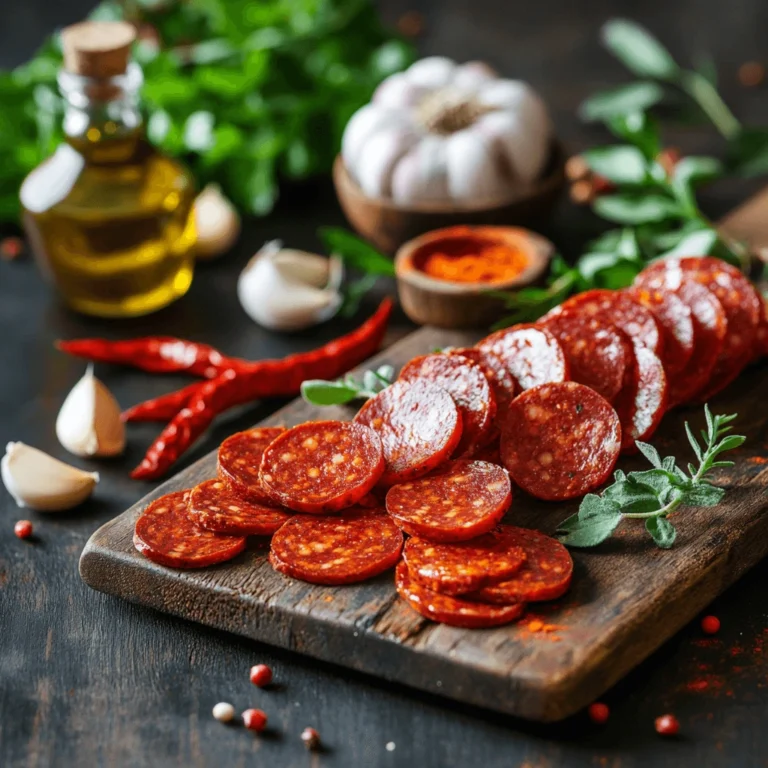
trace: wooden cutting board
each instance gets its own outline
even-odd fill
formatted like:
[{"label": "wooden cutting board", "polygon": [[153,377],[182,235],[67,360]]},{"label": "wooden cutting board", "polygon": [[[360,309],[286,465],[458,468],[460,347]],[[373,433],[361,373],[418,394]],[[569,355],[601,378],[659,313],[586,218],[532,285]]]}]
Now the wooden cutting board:
[{"label": "wooden cutting board", "polygon": [[[246,552],[230,563],[198,571],[176,571],[152,563],[136,552],[131,541],[135,520],[148,501],[164,493],[189,487],[216,474],[215,452],[181,472],[98,531],[89,540],[80,559],[80,576],[93,588],[153,608],[403,684],[490,709],[541,721],[559,720],[589,704],[700,612],[707,604],[768,553],[768,409],[764,408],[768,382],[768,364],[753,365],[730,389],[711,404],[715,412],[740,414],[734,428],[749,439],[733,456],[737,465],[718,474],[717,483],[729,489],[723,504],[713,509],[685,510],[674,515],[679,537],[673,550],[657,550],[638,521],[625,521],[618,536],[594,551],[574,551],[575,571],[572,591],[558,603],[532,606],[522,622],[491,630],[464,630],[427,622],[396,596],[390,572],[360,586],[322,587],[291,580],[272,570],[266,559],[266,544],[253,541]],[[423,328],[369,361],[363,368],[389,363],[397,368],[410,359],[438,347],[472,344],[480,335]],[[541,503],[518,492],[506,522],[550,531],[577,508],[577,503]],[[697,407],[669,412],[653,440],[663,455],[673,454],[683,462],[693,458],[682,428],[686,419],[697,429],[703,425],[703,410]],[[768,245],[768,191],[732,215],[723,226],[757,246]],[[297,400],[262,423],[290,425],[320,418],[350,419],[354,411],[344,408],[317,408]],[[623,459],[618,465],[626,470],[642,467],[644,459]]]}]

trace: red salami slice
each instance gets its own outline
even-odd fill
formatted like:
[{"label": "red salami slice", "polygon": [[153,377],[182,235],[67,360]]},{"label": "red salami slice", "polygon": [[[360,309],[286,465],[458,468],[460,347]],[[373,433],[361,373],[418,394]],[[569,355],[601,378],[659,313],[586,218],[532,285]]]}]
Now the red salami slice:
[{"label": "red salami slice", "polygon": [[501,458],[514,481],[531,495],[544,500],[563,500],[580,496],[602,484],[612,472],[621,448],[621,426],[618,416],[607,400],[590,388],[575,382],[540,385],[519,395],[510,407],[502,433]]},{"label": "red salami slice", "polygon": [[293,517],[279,529],[272,539],[269,559],[274,568],[286,575],[315,584],[338,585],[354,583],[371,578],[394,566],[400,558],[404,536],[387,515],[356,507],[337,515],[321,517],[299,515]]},{"label": "red salami slice", "polygon": [[271,503],[265,491],[261,488],[258,475],[262,456],[265,449],[276,437],[286,430],[282,427],[266,427],[247,430],[235,434],[226,439],[221,445],[218,452],[218,474],[234,490],[245,499],[261,504]]},{"label": "red salami slice", "polygon": [[238,535],[255,535],[270,536],[292,516],[281,509],[245,500],[227,486],[223,480],[216,479],[203,482],[194,488],[191,492],[188,504],[189,513],[193,520],[202,528],[216,532]]},{"label": "red salami slice", "polygon": [[153,562],[170,567],[187,569],[200,568],[230,560],[244,550],[246,541],[242,536],[221,535],[198,527],[188,513],[189,491],[178,491],[163,496],[151,502],[137,520],[133,539],[135,548]]},{"label": "red salami slice", "polygon": [[538,531],[503,525],[502,529],[512,542],[523,549],[526,555],[526,559],[522,567],[512,578],[486,587],[471,595],[471,599],[491,603],[504,605],[516,602],[530,602],[552,600],[562,596],[570,587],[573,569],[573,562],[567,549],[560,542]]},{"label": "red salami slice", "polygon": [[526,390],[543,383],[567,381],[569,377],[568,363],[563,349],[553,334],[545,329],[530,325],[517,325],[494,333],[478,342],[477,347],[484,351],[491,352],[500,358],[514,378],[520,390]]},{"label": "red salami slice", "polygon": [[397,567],[395,573],[395,586],[400,597],[422,616],[433,621],[457,627],[468,628],[488,628],[510,623],[520,618],[525,610],[525,605],[521,603],[503,606],[488,605],[438,593],[412,580],[406,565],[401,562]]},{"label": "red salami slice", "polygon": [[491,443],[478,451],[471,458],[476,461],[482,461],[500,466],[502,465],[500,455],[500,440],[496,439]]},{"label": "red salami slice", "polygon": [[499,466],[479,461],[452,461],[436,473],[420,479],[391,487],[386,498],[386,509],[397,525],[409,534],[438,542],[466,541],[493,530],[511,504],[511,485],[506,471]]},{"label": "red salami slice", "polygon": [[612,324],[597,316],[573,312],[565,312],[545,317],[541,322],[543,327],[552,332],[561,344],[569,363],[570,376],[573,380],[590,387],[606,398],[609,402],[613,402],[624,385],[627,368],[632,365],[632,347],[627,337]]},{"label": "red salami slice", "polygon": [[426,381],[418,380],[411,382],[397,381],[366,402],[356,416],[355,421],[372,429],[380,436],[386,467],[380,481],[381,485],[388,486],[424,475],[448,460],[458,447],[462,432],[461,415],[452,397],[441,387]]},{"label": "red salami slice", "polygon": [[448,354],[464,356],[478,364],[488,379],[494,394],[497,406],[497,413],[496,422],[502,420],[508,406],[517,393],[517,387],[514,379],[503,362],[497,355],[477,347],[461,348],[449,350]]},{"label": "red salami slice", "polygon": [[455,453],[459,457],[469,455],[475,450],[488,442],[492,435],[492,427],[496,412],[496,402],[488,380],[478,365],[472,361],[461,356],[436,353],[414,358],[401,369],[399,380],[410,382],[420,379],[426,380],[443,388],[452,396],[460,412],[463,426],[461,439]]},{"label": "red salami slice", "polygon": [[318,514],[338,511],[351,506],[364,497],[376,484],[384,471],[385,463],[380,439],[374,430],[355,422],[321,421],[304,423],[281,434],[267,448],[263,454],[259,478],[262,485],[269,495],[283,506],[295,511]]},{"label": "red salami slice", "polygon": [[403,551],[403,556],[411,576],[415,581],[441,594],[457,595],[475,591],[486,585],[506,579],[520,569],[525,558],[522,548],[510,543],[506,534],[494,532],[486,534],[469,541],[451,544],[441,544],[414,537],[408,538]]}]

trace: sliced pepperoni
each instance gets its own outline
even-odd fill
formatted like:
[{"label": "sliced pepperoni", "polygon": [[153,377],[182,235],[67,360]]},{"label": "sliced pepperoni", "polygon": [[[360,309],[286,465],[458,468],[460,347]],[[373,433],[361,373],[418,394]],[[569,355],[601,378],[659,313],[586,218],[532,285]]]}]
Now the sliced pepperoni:
[{"label": "sliced pepperoni", "polygon": [[566,356],[559,342],[551,332],[533,325],[517,325],[496,332],[478,342],[477,347],[482,350],[491,352],[500,358],[514,378],[520,390],[526,390],[543,383],[565,381],[569,379],[569,371]]},{"label": "sliced pepperoni", "polygon": [[462,432],[461,415],[452,397],[441,387],[427,381],[416,380],[412,382],[397,381],[367,401],[355,417],[355,421],[373,429],[381,439],[386,468],[380,480],[381,485],[388,486],[422,476],[448,460],[458,447]]},{"label": "sliced pepperoni", "polygon": [[246,500],[228,487],[222,479],[207,480],[195,487],[191,492],[188,504],[189,514],[200,527],[219,533],[225,533],[239,535],[256,535],[267,536],[271,535],[290,518],[290,514],[273,506],[267,506]]},{"label": "sliced pepperoni", "polygon": [[515,482],[531,495],[544,500],[563,500],[580,496],[602,484],[609,477],[619,455],[621,444],[621,425],[618,416],[608,401],[592,389],[576,382],[565,382],[538,386],[523,393],[512,402],[502,431],[501,456],[504,465]]},{"label": "sliced pepperoni", "polygon": [[496,439],[491,443],[473,454],[472,459],[476,461],[481,461],[501,466],[502,464],[500,456],[500,440]]},{"label": "sliced pepperoni", "polygon": [[495,606],[467,600],[438,593],[412,580],[406,565],[401,562],[397,567],[395,573],[395,586],[400,597],[422,616],[433,621],[457,627],[468,628],[488,628],[510,623],[520,618],[525,610],[525,605],[521,603],[503,606]]},{"label": "sliced pepperoni", "polygon": [[237,433],[224,440],[218,451],[218,474],[234,490],[244,498],[257,503],[270,504],[269,495],[261,488],[258,475],[262,456],[267,446],[279,435],[286,430],[282,427],[265,427],[247,430]]},{"label": "sliced pepperoni", "polygon": [[538,531],[510,526],[501,526],[510,541],[522,548],[526,555],[526,559],[522,567],[512,578],[486,587],[471,595],[471,599],[489,603],[505,605],[516,602],[530,602],[552,600],[562,596],[570,587],[573,569],[573,561],[567,549],[557,540]]},{"label": "sliced pepperoni", "polygon": [[555,335],[560,343],[568,360],[571,379],[592,388],[612,403],[624,385],[627,368],[632,365],[632,347],[627,337],[611,323],[598,316],[576,312],[563,312],[543,318],[540,324]]},{"label": "sliced pepperoni", "polygon": [[453,397],[461,415],[463,428],[461,439],[455,453],[458,457],[469,455],[475,450],[488,442],[492,435],[492,427],[496,412],[496,402],[488,380],[478,364],[468,359],[457,355],[436,353],[414,358],[401,369],[399,380],[411,382],[418,379],[426,380],[443,388]]},{"label": "sliced pepperoni", "polygon": [[135,548],[151,561],[170,567],[187,569],[200,568],[230,560],[244,550],[246,542],[246,537],[223,535],[199,528],[188,513],[189,490],[167,494],[151,502],[137,520],[133,540]]},{"label": "sliced pepperoni", "polygon": [[525,559],[524,552],[518,545],[512,544],[503,532],[495,532],[480,536],[471,541],[449,544],[436,543],[416,537],[410,537],[405,544],[403,555],[411,577],[426,587],[442,594],[457,595],[475,591],[486,585],[504,580],[519,570]]},{"label": "sliced pepperoni", "polygon": [[259,478],[262,485],[271,497],[283,506],[295,511],[318,514],[338,511],[351,506],[368,494],[379,480],[384,470],[385,464],[381,441],[375,431],[364,425],[352,422],[320,421],[301,424],[279,435],[264,451]]},{"label": "sliced pepperoni", "polygon": [[466,541],[493,529],[504,515],[512,500],[509,477],[503,468],[486,462],[461,460],[450,462],[433,475],[391,487],[386,498],[386,509],[397,525],[409,534],[438,542]]},{"label": "sliced pepperoni", "polygon": [[403,544],[403,534],[387,515],[356,507],[337,515],[323,517],[299,515],[293,517],[280,528],[272,539],[269,560],[275,569],[288,576],[315,584],[336,585],[350,584],[371,578],[394,566],[400,558]]}]

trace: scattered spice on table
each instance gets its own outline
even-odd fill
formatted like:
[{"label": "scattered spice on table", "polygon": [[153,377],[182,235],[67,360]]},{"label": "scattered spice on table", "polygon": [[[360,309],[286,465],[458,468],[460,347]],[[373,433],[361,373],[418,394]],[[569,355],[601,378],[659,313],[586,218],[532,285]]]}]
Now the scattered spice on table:
[{"label": "scattered spice on table", "polygon": [[23,254],[24,248],[24,243],[21,238],[12,236],[4,238],[0,242],[0,259],[10,261],[17,259]]},{"label": "scattered spice on table", "polygon": [[235,710],[232,704],[225,702],[219,702],[213,707],[212,712],[213,716],[217,721],[226,723],[232,721],[235,715]]},{"label": "scattered spice on table", "polygon": [[716,634],[720,628],[720,620],[715,616],[710,615],[704,617],[701,622],[701,627],[704,633],[710,635]]},{"label": "scattered spice on table", "polygon": [[301,739],[307,749],[311,751],[315,751],[319,749],[320,745],[320,736],[317,730],[308,726],[302,732]]},{"label": "scattered spice on table", "polygon": [[257,732],[262,732],[266,729],[268,719],[266,713],[259,709],[250,708],[243,712],[242,717],[244,725],[247,729]]},{"label": "scattered spice on table", "polygon": [[31,537],[33,533],[33,524],[28,520],[19,520],[14,527],[14,532],[17,537],[21,539],[27,539]]},{"label": "scattered spice on table", "polygon": [[595,702],[588,707],[588,714],[590,719],[597,724],[603,724],[607,722],[610,715],[610,711],[608,706],[601,702]]},{"label": "scattered spice on table", "polygon": [[756,61],[749,61],[742,64],[738,70],[738,79],[741,85],[748,88],[756,87],[762,84],[765,79],[766,71],[764,65]]},{"label": "scattered spice on table", "polygon": [[679,734],[680,726],[678,719],[673,714],[666,714],[655,719],[655,729],[660,735],[669,736],[673,736]]},{"label": "scattered spice on table", "polygon": [[264,664],[259,664],[252,667],[250,671],[250,682],[261,688],[268,686],[273,680],[273,674],[271,668]]}]

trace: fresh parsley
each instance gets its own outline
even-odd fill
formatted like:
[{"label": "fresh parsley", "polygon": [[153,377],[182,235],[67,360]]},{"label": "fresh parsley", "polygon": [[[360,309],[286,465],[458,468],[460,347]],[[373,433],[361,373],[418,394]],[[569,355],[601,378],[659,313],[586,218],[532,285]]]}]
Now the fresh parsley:
[{"label": "fresh parsley", "polygon": [[307,380],[301,384],[301,394],[305,401],[313,405],[322,406],[342,405],[357,399],[367,399],[374,396],[391,384],[394,376],[394,368],[389,365],[382,365],[378,369],[365,371],[362,380],[358,380],[349,375],[335,381],[313,380]]}]

